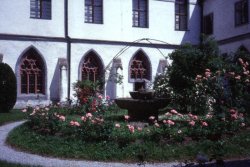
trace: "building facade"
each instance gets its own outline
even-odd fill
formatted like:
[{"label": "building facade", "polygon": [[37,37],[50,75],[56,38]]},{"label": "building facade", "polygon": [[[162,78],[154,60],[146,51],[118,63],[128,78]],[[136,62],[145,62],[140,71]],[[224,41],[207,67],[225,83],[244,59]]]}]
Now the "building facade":
[{"label": "building facade", "polygon": [[[11,66],[16,74],[18,91],[16,109],[31,104],[47,104],[51,102],[63,101],[73,97],[73,83],[80,80],[104,81],[104,93],[112,98],[129,96],[129,92],[145,85],[145,81],[152,82],[157,74],[162,72],[169,62],[167,56],[181,44],[188,43],[195,45],[200,44],[200,34],[204,31],[217,39],[223,52],[229,52],[242,45],[249,49],[249,2],[246,0],[248,16],[247,21],[243,19],[237,22],[235,27],[234,20],[235,16],[233,12],[237,3],[245,0],[228,0],[224,3],[220,0],[207,0],[203,1],[195,0],[76,0],[72,1],[66,0],[1,0],[0,11],[0,53],[3,61]],[[112,78],[117,74],[123,75],[123,84],[117,84]],[[211,30],[203,29],[210,26]]]},{"label": "building facade", "polygon": [[249,13],[250,7],[250,0],[229,0],[225,1],[221,0],[204,0],[203,5],[203,19],[204,27],[203,31],[207,34],[213,36],[217,40],[222,54],[224,54],[237,51],[239,49],[243,49],[250,53],[250,11]]}]

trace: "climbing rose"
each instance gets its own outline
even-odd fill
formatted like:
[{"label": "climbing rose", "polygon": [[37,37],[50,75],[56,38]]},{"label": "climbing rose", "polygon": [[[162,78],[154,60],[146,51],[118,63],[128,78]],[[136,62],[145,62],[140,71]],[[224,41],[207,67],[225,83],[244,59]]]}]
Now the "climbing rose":
[{"label": "climbing rose", "polygon": [[22,110],[23,113],[27,112],[27,109],[26,108]]}]

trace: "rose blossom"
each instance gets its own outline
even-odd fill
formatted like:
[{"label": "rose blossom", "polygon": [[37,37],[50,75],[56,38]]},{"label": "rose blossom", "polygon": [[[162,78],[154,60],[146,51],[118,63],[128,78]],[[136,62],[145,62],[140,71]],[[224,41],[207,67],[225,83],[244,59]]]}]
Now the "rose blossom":
[{"label": "rose blossom", "polygon": [[202,126],[208,126],[207,122],[202,122]]},{"label": "rose blossom", "polygon": [[178,112],[174,109],[173,109],[169,111],[173,114],[178,114]]},{"label": "rose blossom", "polygon": [[80,126],[80,123],[76,121],[75,122],[75,126]]},{"label": "rose blossom", "polygon": [[164,114],[166,115],[164,116],[172,116],[172,114],[168,112]]},{"label": "rose blossom", "polygon": [[91,118],[93,115],[91,113],[87,113],[86,116],[87,118]]},{"label": "rose blossom", "polygon": [[214,116],[210,114],[207,114],[206,117],[208,119],[212,118]]},{"label": "rose blossom", "polygon": [[59,115],[59,120],[64,121],[65,121],[66,117],[65,119],[65,116],[61,115],[60,117]]},{"label": "rose blossom", "polygon": [[231,114],[231,118],[235,120],[236,118],[237,120],[238,116],[236,112],[235,114]]},{"label": "rose blossom", "polygon": [[27,109],[25,107],[22,111],[23,113],[27,112]]},{"label": "rose blossom", "polygon": [[151,116],[150,115],[149,120],[152,120],[152,122],[155,118],[155,116]]},{"label": "rose blossom", "polygon": [[83,116],[82,115],[81,120],[84,122],[86,122],[87,118]]},{"label": "rose blossom", "polygon": [[116,128],[120,128],[121,127],[120,124],[116,123],[115,126]]},{"label": "rose blossom", "polygon": [[134,130],[134,126],[131,125],[127,125],[128,128],[131,133],[134,133],[135,128]]},{"label": "rose blossom", "polygon": [[106,100],[110,100],[110,96],[107,95],[106,98]]},{"label": "rose blossom", "polygon": [[195,120],[199,119],[197,118],[199,117],[195,115],[194,114],[192,118]]},{"label": "rose blossom", "polygon": [[124,119],[127,120],[129,120],[130,116],[128,115],[124,115]]},{"label": "rose blossom", "polygon": [[156,122],[154,125],[157,127],[160,127],[160,125]]},{"label": "rose blossom", "polygon": [[241,123],[240,125],[241,127],[245,127],[245,123]]},{"label": "rose blossom", "polygon": [[193,120],[188,123],[192,126],[196,125],[195,124],[195,122]]},{"label": "rose blossom", "polygon": [[211,76],[211,72],[205,72],[205,75],[206,77],[210,77]]},{"label": "rose blossom", "polygon": [[232,108],[232,109],[229,110],[229,112],[233,114],[237,112],[236,110]]},{"label": "rose blossom", "polygon": [[176,124],[171,120],[167,120],[167,124],[172,125]]},{"label": "rose blossom", "polygon": [[239,76],[238,74],[235,78],[236,80],[240,80],[241,78],[240,74]]},{"label": "rose blossom", "polygon": [[138,131],[142,131],[142,128],[140,127],[137,128]]}]

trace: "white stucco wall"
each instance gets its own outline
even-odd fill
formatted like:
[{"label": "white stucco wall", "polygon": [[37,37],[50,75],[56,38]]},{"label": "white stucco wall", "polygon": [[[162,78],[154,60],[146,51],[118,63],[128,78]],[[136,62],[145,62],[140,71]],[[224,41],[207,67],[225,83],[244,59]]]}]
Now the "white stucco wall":
[{"label": "white stucco wall", "polygon": [[[69,16],[69,38],[81,40],[71,43],[71,84],[70,82],[71,91],[70,95],[73,96],[73,91],[72,84],[79,79],[79,64],[82,58],[88,51],[93,50],[99,55],[105,68],[115,55],[129,43],[142,38],[150,38],[160,40],[170,44],[179,45],[186,42],[194,44],[198,44],[200,35],[200,9],[195,0],[190,0],[189,9],[189,22],[187,31],[175,31],[175,19],[174,0],[149,0],[149,28],[144,28],[132,27],[132,0],[104,0],[104,20],[103,24],[90,24],[84,22],[84,0],[68,0],[69,4],[68,10]],[[60,1],[52,0],[52,20],[30,18],[30,0],[1,0],[0,5],[0,35],[7,35],[0,39],[0,53],[3,54],[3,62],[8,63],[17,74],[17,61],[26,49],[32,46],[40,53],[43,58],[46,65],[46,94],[41,101],[37,100],[35,95],[30,98],[23,98],[19,91],[18,101],[15,107],[21,107],[29,103],[37,104],[38,103],[48,103],[52,100],[58,100],[60,93],[60,72],[58,68],[58,58],[67,58],[67,47],[66,40],[63,42],[64,34],[64,1]],[[152,81],[157,73],[160,60],[173,51],[174,49],[160,48],[161,53],[153,46],[139,45],[142,47],[136,46],[132,46],[120,56],[123,68],[122,72],[124,77],[122,88],[116,89],[118,95],[129,96],[129,91],[133,91],[133,83],[129,83],[129,63],[132,57],[140,48],[148,57],[150,61],[152,69]],[[62,37],[60,42],[52,42],[53,37]],[[104,92],[109,95],[111,87],[109,83],[105,85],[108,90]],[[20,36],[12,36],[9,40],[8,35],[22,35]],[[41,36],[51,38],[36,38]],[[87,43],[86,40],[91,40],[91,43]],[[150,41],[156,44],[157,41]],[[150,44],[145,41],[140,42]],[[102,40],[107,42],[100,43]],[[64,93],[68,90],[63,90]]]},{"label": "white stucco wall", "polygon": [[3,34],[10,34],[29,35],[46,36],[63,37],[64,35],[64,5],[63,1],[53,0],[52,1],[52,18],[51,20],[30,18],[30,0],[1,0],[0,3],[0,33]]},{"label": "white stucco wall", "polygon": [[[9,64],[12,68],[16,75],[17,76],[17,72],[18,66],[17,62],[20,57],[24,52],[28,48],[32,47],[36,49],[41,55],[45,62],[46,68],[45,74],[47,74],[46,77],[46,84],[45,82],[46,88],[45,97],[40,99],[40,100],[36,98],[36,95],[34,95],[30,99],[26,99],[24,95],[20,95],[20,92],[18,92],[18,101],[16,105],[16,107],[21,107],[29,103],[49,103],[50,100],[57,100],[59,97],[59,83],[58,62],[58,58],[66,58],[66,46],[64,43],[48,42],[34,42],[6,41],[0,40],[0,51],[3,55],[3,62]],[[42,97],[43,95],[39,96]]]},{"label": "white stucco wall", "polygon": [[[213,13],[213,32],[212,36],[214,36],[216,40],[223,40],[248,33],[250,33],[250,20],[249,21],[248,24],[244,24],[239,26],[235,26],[235,3],[240,1],[238,0],[229,0],[225,1],[219,0],[206,0],[204,4],[204,11],[203,15],[207,15],[208,14]],[[224,44],[220,46],[221,52],[234,52],[242,45],[244,45],[250,52],[250,49],[249,40],[241,40],[239,41],[235,41]],[[249,19],[250,19],[250,2],[248,2],[248,10],[249,10],[248,14]]]},{"label": "white stucco wall", "polygon": [[143,38],[149,38],[161,40],[167,42],[171,44],[179,44],[185,42],[198,43],[200,34],[200,9],[195,0],[190,0],[189,11],[189,20],[188,31],[175,31],[174,23],[175,23],[175,15],[174,1],[167,1],[149,0],[149,28],[144,28],[132,27],[132,0],[105,0],[103,8],[104,13],[103,24],[84,23],[84,0],[75,0],[73,1],[69,1],[69,33],[70,37],[74,38],[93,39],[101,40],[118,41],[122,41],[131,42]]},{"label": "white stucco wall", "polygon": [[[87,44],[73,44],[71,49],[72,53],[71,74],[71,79],[72,83],[77,81],[79,78],[79,64],[83,56],[91,50],[94,50],[100,57],[103,63],[105,69],[110,62],[111,62],[113,58],[120,50],[124,48],[124,46],[110,45]],[[169,56],[167,55],[173,51],[174,50],[168,49],[160,49],[163,54],[163,56],[156,48],[136,47],[131,47],[118,57],[121,59],[121,60],[123,68],[123,75],[124,77],[123,82],[124,90],[119,89],[117,94],[124,94],[125,97],[129,97],[129,91],[133,91],[133,83],[130,83],[128,78],[129,72],[129,62],[136,52],[140,49],[144,51],[149,58],[151,63],[152,69],[152,80],[150,81],[153,81],[157,73],[157,71],[159,64],[160,59],[164,59],[164,56]],[[111,95],[107,93],[110,91],[106,90],[106,95]],[[71,93],[73,93],[73,90],[71,86]]]},{"label": "white stucco wall", "polygon": [[[239,1],[240,0],[229,0],[225,1],[217,0],[206,0],[204,4],[204,15],[211,13],[215,14],[214,15],[214,31],[213,36],[215,36],[217,40],[220,40],[232,37],[233,36],[240,35],[244,33],[250,32],[250,23],[239,26],[235,26],[235,3]],[[250,3],[248,3],[249,7],[247,8],[250,10]],[[250,12],[249,13],[249,19],[250,17]]]}]

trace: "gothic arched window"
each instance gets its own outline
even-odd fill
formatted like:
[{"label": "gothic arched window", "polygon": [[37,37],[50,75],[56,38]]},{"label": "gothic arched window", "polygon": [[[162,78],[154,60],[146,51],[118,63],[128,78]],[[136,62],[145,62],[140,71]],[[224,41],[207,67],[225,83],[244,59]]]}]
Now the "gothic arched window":
[{"label": "gothic arched window", "polygon": [[148,59],[145,54],[142,51],[138,51],[134,57],[132,59],[130,65],[130,78],[133,79],[145,79],[150,80],[151,72],[150,63]]},{"label": "gothic arched window", "polygon": [[35,94],[40,93],[45,94],[45,80],[44,63],[40,56],[35,49],[29,49],[23,56],[21,60],[20,67],[20,69],[21,89],[20,89],[22,94],[30,94],[34,93]]},{"label": "gothic arched window", "polygon": [[102,79],[103,73],[103,67],[101,61],[97,55],[92,51],[91,52],[87,54],[84,58],[82,65],[81,71],[82,75],[82,80],[89,80],[95,82],[98,80],[100,81]]}]

